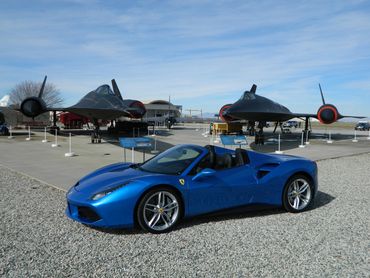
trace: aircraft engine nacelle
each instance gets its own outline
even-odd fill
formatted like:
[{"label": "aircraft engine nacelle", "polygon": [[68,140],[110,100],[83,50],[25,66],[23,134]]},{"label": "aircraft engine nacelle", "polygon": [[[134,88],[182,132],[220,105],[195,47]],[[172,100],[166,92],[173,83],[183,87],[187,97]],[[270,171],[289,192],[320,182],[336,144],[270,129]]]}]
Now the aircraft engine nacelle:
[{"label": "aircraft engine nacelle", "polygon": [[41,98],[37,97],[29,97],[22,101],[20,108],[20,110],[25,116],[33,118],[47,111],[46,108],[46,104]]},{"label": "aircraft engine nacelle", "polygon": [[146,111],[146,109],[143,103],[139,101],[132,101],[129,105],[130,114],[132,118],[136,119],[140,119],[141,118],[145,115]]},{"label": "aircraft engine nacelle", "polygon": [[225,122],[230,122],[235,120],[237,120],[232,117],[227,115],[224,115],[224,112],[232,106],[232,104],[227,104],[223,106],[222,106],[219,112],[219,116],[222,121]]},{"label": "aircraft engine nacelle", "polygon": [[337,109],[334,105],[328,104],[323,104],[319,109],[317,113],[317,117],[320,122],[324,124],[330,124],[337,121],[337,120],[341,118],[341,117]]}]

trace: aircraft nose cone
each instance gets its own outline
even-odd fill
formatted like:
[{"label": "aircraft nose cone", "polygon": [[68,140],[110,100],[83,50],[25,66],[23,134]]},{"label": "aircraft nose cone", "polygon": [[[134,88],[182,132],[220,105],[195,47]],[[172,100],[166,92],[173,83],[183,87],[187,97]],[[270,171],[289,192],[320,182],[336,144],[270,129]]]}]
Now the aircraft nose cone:
[{"label": "aircraft nose cone", "polygon": [[223,115],[226,116],[235,116],[236,112],[237,114],[238,109],[235,104],[233,105],[223,112]]}]

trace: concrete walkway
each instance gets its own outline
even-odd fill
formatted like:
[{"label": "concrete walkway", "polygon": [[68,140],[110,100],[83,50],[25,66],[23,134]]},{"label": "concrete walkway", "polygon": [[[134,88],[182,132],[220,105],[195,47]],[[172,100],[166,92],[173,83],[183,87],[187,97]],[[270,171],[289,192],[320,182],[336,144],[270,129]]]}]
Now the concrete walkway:
[{"label": "concrete walkway", "polygon": [[[55,148],[50,147],[54,139],[52,135],[48,134],[49,143],[42,143],[43,133],[34,133],[30,141],[26,141],[27,134],[23,132],[14,133],[14,138],[0,137],[0,165],[18,171],[61,189],[66,190],[76,183],[81,177],[94,170],[106,165],[124,160],[124,151],[119,145],[117,140],[110,142],[105,141],[101,144],[91,144],[89,136],[73,136],[73,151],[78,155],[70,158],[64,156],[68,151],[68,137],[58,137],[60,146]],[[296,155],[318,160],[364,153],[370,153],[370,140],[366,140],[367,134],[359,134],[359,143],[353,143],[350,139],[334,140],[334,144],[327,144],[320,135],[317,139],[311,140],[311,144],[304,148],[298,148],[299,142],[299,132],[283,140],[282,149],[287,154]],[[193,125],[169,130],[158,130],[156,138],[157,142],[157,148],[162,151],[177,144],[188,143],[203,145],[210,144],[213,138],[201,136],[205,126]],[[255,150],[263,152],[274,152],[277,148],[277,140],[270,140],[263,146],[250,145]],[[144,155],[140,152],[134,152],[135,162],[142,162]],[[126,150],[127,161],[131,161],[131,150]],[[146,154],[146,160],[153,155]]]}]

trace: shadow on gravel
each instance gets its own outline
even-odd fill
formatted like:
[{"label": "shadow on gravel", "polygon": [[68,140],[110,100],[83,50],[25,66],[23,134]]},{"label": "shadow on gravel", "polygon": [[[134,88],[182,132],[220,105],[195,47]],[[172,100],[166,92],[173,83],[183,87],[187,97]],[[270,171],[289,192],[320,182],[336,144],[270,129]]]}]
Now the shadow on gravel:
[{"label": "shadow on gravel", "polygon": [[181,229],[190,227],[201,224],[212,222],[216,222],[234,219],[248,218],[261,217],[271,215],[280,214],[286,212],[282,208],[270,207],[259,205],[255,205],[251,206],[243,207],[240,208],[213,213],[195,217],[193,218],[183,220],[181,224],[179,225],[177,229]]},{"label": "shadow on gravel", "polygon": [[142,234],[146,233],[146,232],[137,227],[136,227],[132,229],[118,229],[120,228],[114,229],[107,229],[103,228],[93,227],[86,225],[86,227],[88,227],[99,232],[108,233],[106,234],[124,235]]},{"label": "shadow on gravel", "polygon": [[324,206],[328,204],[334,200],[336,198],[331,195],[321,191],[318,191],[315,200],[314,207],[310,210],[313,210]]},{"label": "shadow on gravel", "polygon": [[[182,220],[178,227],[174,230],[179,230],[206,223],[212,222],[216,222],[234,219],[248,218],[261,217],[278,214],[285,213],[287,212],[279,207],[274,207],[263,205],[251,205],[249,206],[241,207],[208,214],[194,217],[187,219]],[[141,234],[146,233],[137,227],[133,229],[108,229],[96,228],[90,227],[95,230],[106,233],[120,235]],[[321,191],[318,191],[313,208],[309,210],[314,210],[318,208],[323,207],[331,202],[336,198],[328,194]]]},{"label": "shadow on gravel", "polygon": [[[186,228],[192,226],[210,222],[214,222],[223,221],[231,219],[251,218],[267,216],[277,214],[286,213],[285,209],[278,207],[274,207],[263,205],[253,205],[235,209],[227,210],[215,213],[199,216],[189,219],[184,220],[179,226],[178,229]],[[329,194],[319,191],[318,192],[315,201],[314,206],[309,210],[314,210],[318,208],[322,207],[328,204],[336,198]]]}]

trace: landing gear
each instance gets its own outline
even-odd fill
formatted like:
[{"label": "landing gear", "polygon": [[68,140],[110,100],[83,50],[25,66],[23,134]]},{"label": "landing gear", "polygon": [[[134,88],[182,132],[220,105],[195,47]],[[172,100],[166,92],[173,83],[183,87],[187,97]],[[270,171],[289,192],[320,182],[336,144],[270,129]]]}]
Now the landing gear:
[{"label": "landing gear", "polygon": [[91,142],[92,144],[97,143],[101,143],[101,135],[99,130],[99,133],[98,133],[94,130],[91,134]]},{"label": "landing gear", "polygon": [[283,125],[282,127],[283,123],[278,121],[278,122],[275,123],[275,127],[274,128],[273,133],[275,133],[278,126],[279,126],[280,130],[281,130],[281,133],[285,133],[284,130]]},{"label": "landing gear", "polygon": [[256,132],[255,139],[255,144],[258,145],[264,145],[264,136],[263,132],[262,135],[259,131],[257,134]]},{"label": "landing gear", "polygon": [[303,131],[304,135],[303,133],[304,139],[305,137],[307,142],[308,141],[310,137],[311,129],[309,129],[308,125],[310,124],[309,119],[309,117],[306,117],[305,120],[305,126]]},{"label": "landing gear", "polygon": [[263,127],[265,126],[265,122],[259,122],[258,127],[259,130],[258,131],[255,136],[255,144],[258,145],[264,145],[264,138]]},{"label": "landing gear", "polygon": [[256,134],[255,127],[255,122],[253,121],[248,121],[247,130],[249,136],[254,136]]},{"label": "landing gear", "polygon": [[50,128],[49,132],[52,134],[56,134],[55,133],[56,130],[57,134],[59,134],[60,128],[57,126],[56,121],[57,123],[57,118],[56,111],[53,111],[53,124]]},{"label": "landing gear", "polygon": [[95,127],[94,131],[91,134],[91,142],[92,144],[97,143],[101,143],[101,134],[100,127],[98,121],[94,119],[94,123]]}]

